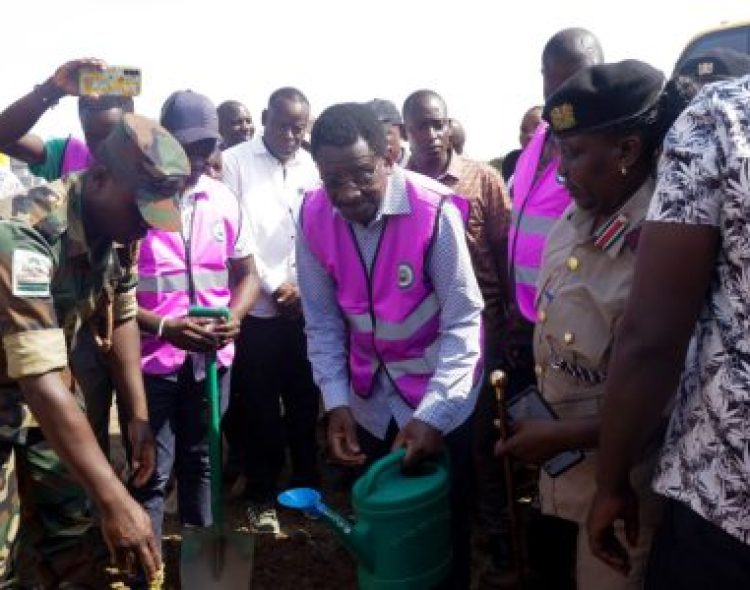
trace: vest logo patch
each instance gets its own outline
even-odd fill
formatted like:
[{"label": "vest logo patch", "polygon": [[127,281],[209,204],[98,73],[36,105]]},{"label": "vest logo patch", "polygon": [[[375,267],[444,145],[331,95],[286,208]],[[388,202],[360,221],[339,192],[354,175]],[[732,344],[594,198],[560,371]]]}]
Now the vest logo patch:
[{"label": "vest logo patch", "polygon": [[406,289],[412,286],[414,282],[414,272],[411,267],[408,263],[401,263],[398,267],[398,286],[402,289]]},{"label": "vest logo patch", "polygon": [[212,231],[214,239],[218,242],[221,243],[225,242],[226,238],[226,234],[224,224],[224,223],[220,221],[215,223]]},{"label": "vest logo patch", "polygon": [[44,254],[29,250],[17,249],[13,251],[12,268],[12,292],[14,296],[22,298],[34,297],[45,298],[50,297],[50,286],[52,275],[52,261]]}]

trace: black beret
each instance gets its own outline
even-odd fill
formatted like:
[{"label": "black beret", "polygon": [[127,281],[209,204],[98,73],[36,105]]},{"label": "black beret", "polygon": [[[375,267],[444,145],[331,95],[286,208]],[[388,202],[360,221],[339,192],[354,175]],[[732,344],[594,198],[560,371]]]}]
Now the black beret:
[{"label": "black beret", "polygon": [[676,72],[678,76],[688,77],[698,82],[708,82],[728,78],[741,77],[750,73],[750,56],[728,48],[716,48],[686,60],[677,66]]},{"label": "black beret", "polygon": [[543,117],[550,125],[554,133],[561,136],[575,133],[596,131],[634,121],[654,107],[657,103],[665,82],[663,74],[648,64],[637,60],[626,60],[616,63],[595,65],[582,69],[563,83],[559,88],[545,103]]}]

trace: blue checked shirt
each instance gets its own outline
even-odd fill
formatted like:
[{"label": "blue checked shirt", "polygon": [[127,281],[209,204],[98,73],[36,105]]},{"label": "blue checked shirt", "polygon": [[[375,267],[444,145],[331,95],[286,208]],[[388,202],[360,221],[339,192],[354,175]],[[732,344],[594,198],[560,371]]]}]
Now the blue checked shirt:
[{"label": "blue checked shirt", "polygon": [[[462,424],[471,414],[475,406],[479,387],[472,387],[474,371],[480,352],[480,318],[483,302],[473,271],[465,239],[463,224],[456,208],[446,202],[441,211],[435,241],[426,268],[440,304],[440,331],[437,344],[428,351],[425,358],[434,373],[428,385],[426,394],[416,410],[407,405],[397,392],[383,369],[378,370],[372,395],[366,399],[354,394],[350,386],[348,366],[348,331],[336,298],[334,281],[310,251],[301,229],[297,234],[297,268],[308,341],[308,352],[315,380],[321,390],[326,411],[343,406],[349,406],[357,423],[378,438],[383,440],[392,417],[401,428],[413,417],[428,423],[445,434]],[[352,224],[358,246],[369,270],[374,260],[376,248],[387,216],[410,214],[404,172],[396,167],[391,175],[384,199],[376,218],[367,226]]]}]

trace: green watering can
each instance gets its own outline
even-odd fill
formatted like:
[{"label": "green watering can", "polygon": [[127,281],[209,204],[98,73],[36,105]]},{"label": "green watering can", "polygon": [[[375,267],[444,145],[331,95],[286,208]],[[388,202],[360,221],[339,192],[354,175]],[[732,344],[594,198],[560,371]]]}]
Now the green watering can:
[{"label": "green watering can", "polygon": [[358,577],[360,590],[425,590],[438,586],[449,574],[452,558],[450,535],[449,488],[447,459],[423,462],[415,472],[405,475],[402,471],[402,462],[406,452],[402,449],[386,456],[373,464],[367,472],[355,482],[352,491],[352,500],[357,522],[351,523],[322,502],[319,492],[310,488],[289,489],[278,496],[279,503],[287,507],[301,510],[321,519],[337,532],[339,538],[358,560]]}]

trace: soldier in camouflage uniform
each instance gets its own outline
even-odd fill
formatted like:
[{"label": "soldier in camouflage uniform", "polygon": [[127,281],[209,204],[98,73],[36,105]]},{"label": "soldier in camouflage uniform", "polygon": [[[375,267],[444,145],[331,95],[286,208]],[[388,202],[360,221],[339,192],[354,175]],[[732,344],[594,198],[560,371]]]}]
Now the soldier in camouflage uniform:
[{"label": "soldier in camouflage uniform", "polygon": [[[111,349],[113,380],[128,397],[135,486],[144,482],[152,475],[154,458],[141,376],[139,334],[135,319],[135,242],[149,226],[174,232],[180,229],[180,215],[174,198],[191,169],[180,145],[158,124],[136,115],[127,115],[100,147],[96,163],[87,171],[0,202],[0,332],[2,340],[0,359],[0,459],[7,460],[14,451],[22,517],[2,588],[99,588],[101,546],[89,515],[86,493],[96,504],[101,520],[101,531],[113,557],[121,563],[141,562],[151,578],[159,568],[159,552],[147,515],[128,494],[108,464],[71,390],[67,356],[83,323],[91,323],[100,346]],[[0,478],[0,498],[10,490],[12,482]],[[112,242],[128,245],[117,250]]]}]

